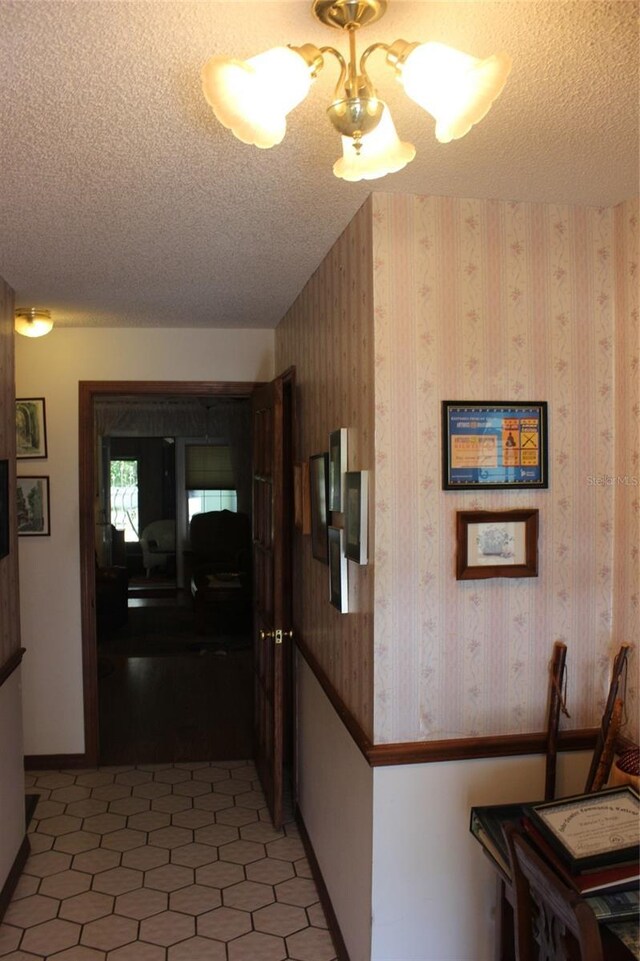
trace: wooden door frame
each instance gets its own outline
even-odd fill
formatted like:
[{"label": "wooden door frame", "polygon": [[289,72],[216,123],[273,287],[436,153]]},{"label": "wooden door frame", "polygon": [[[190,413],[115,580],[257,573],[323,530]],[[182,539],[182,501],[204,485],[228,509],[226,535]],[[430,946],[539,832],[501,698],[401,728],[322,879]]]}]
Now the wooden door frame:
[{"label": "wooden door frame", "polygon": [[81,624],[85,748],[83,762],[88,766],[96,766],[99,761],[99,752],[97,650],[95,599],[96,592],[95,521],[94,511],[96,486],[95,461],[94,401],[98,398],[122,396],[167,395],[189,397],[200,396],[250,398],[253,391],[264,382],[108,381],[79,381],[79,491]]}]

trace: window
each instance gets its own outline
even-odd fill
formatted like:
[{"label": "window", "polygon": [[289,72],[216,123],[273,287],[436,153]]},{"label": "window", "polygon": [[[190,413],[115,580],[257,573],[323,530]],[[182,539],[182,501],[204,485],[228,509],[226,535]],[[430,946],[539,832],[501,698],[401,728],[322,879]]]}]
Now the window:
[{"label": "window", "polygon": [[216,511],[227,510],[237,512],[237,495],[236,491],[228,490],[187,490],[188,504],[188,517],[189,523],[195,514],[211,511]]},{"label": "window", "polygon": [[110,491],[111,523],[116,529],[125,531],[125,542],[137,542],[139,538],[138,495],[138,460],[133,458],[127,459],[115,459],[110,461]]},{"label": "window", "polygon": [[188,444],[185,449],[185,485],[187,490],[189,523],[195,514],[204,512],[225,510],[237,511],[237,498],[229,447],[224,445]]}]

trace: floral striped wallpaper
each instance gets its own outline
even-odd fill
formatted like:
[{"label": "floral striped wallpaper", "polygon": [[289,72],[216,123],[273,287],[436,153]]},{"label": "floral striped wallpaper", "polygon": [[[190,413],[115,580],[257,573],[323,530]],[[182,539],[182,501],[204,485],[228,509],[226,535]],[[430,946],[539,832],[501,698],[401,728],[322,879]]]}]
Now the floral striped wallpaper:
[{"label": "floral striped wallpaper", "polygon": [[[297,626],[349,709],[376,743],[542,731],[547,699],[547,664],[556,638],[568,644],[568,729],[597,724],[606,694],[610,661],[622,640],[638,643],[638,489],[607,480],[638,475],[638,417],[637,204],[625,204],[615,210],[382,194],[372,194],[280,324],[276,334],[276,369],[295,364],[298,372],[299,459],[327,448],[329,430],[349,426],[350,468],[374,468],[375,490],[371,492],[372,563],[365,569],[349,563],[350,593],[359,613],[340,616],[328,603],[327,567],[312,559],[308,537],[296,544]],[[442,400],[548,400],[550,423],[550,488],[545,491],[444,492],[441,488],[440,406]],[[455,578],[455,514],[458,509],[536,507],[540,512],[540,572],[537,578],[457,582]],[[638,699],[633,676],[629,676],[630,716]]]},{"label": "floral striped wallpaper", "polygon": [[[276,330],[276,370],[296,365],[296,415],[298,427],[295,458],[300,461],[328,450],[330,432],[341,427],[348,427],[348,467],[352,470],[371,469],[374,464],[373,351],[373,300],[370,203],[364,205],[324,260]],[[310,539],[296,531],[294,566],[295,629],[308,645],[358,723],[371,738],[373,731],[373,563],[362,567],[349,561],[349,614],[343,615],[329,604],[329,567],[312,557]],[[369,529],[369,551],[373,553],[373,523]],[[341,526],[344,517],[334,513],[332,522]]]},{"label": "floral striped wallpaper", "polygon": [[[450,738],[543,730],[547,695],[547,665],[555,639],[567,642],[569,728],[596,724],[606,695],[608,665],[618,645],[635,628],[627,599],[620,599],[620,636],[613,632],[616,487],[601,480],[616,477],[616,421],[619,411],[637,445],[637,414],[616,388],[616,350],[621,351],[617,327],[628,322],[615,314],[616,291],[614,210],[379,194],[373,196],[376,453],[376,536],[374,729],[376,742]],[[548,491],[443,492],[441,488],[440,404],[442,400],[548,400],[550,421],[550,487]],[[540,510],[539,577],[458,582],[455,578],[455,514],[460,509],[498,509],[529,506]],[[630,583],[638,583],[637,557],[624,569]]]},{"label": "floral striped wallpaper", "polygon": [[639,227],[640,213],[639,204],[636,200],[619,205],[615,210],[616,327],[615,354],[616,428],[616,467],[615,486],[616,508],[614,580],[613,637],[634,642],[635,646],[630,657],[627,685],[626,731],[636,744],[640,742],[638,688],[640,629],[640,366]]}]

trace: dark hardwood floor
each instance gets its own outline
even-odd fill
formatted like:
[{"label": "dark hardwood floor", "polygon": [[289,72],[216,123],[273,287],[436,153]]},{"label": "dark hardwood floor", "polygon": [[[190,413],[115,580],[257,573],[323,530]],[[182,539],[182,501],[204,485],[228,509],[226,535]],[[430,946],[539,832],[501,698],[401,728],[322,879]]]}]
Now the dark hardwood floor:
[{"label": "dark hardwood floor", "polygon": [[[190,602],[173,597],[132,600],[127,624],[101,638],[99,644],[99,692],[100,764],[163,763],[202,760],[234,760],[252,757],[253,703],[253,655],[250,636],[239,634],[221,637],[214,634],[198,635],[195,630]],[[172,624],[175,620],[176,633],[172,635]]]}]

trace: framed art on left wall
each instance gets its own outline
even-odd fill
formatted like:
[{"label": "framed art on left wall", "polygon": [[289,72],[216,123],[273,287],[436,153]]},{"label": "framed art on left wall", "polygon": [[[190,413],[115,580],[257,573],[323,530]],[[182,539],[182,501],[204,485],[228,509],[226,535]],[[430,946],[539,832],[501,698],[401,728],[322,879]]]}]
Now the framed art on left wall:
[{"label": "framed art on left wall", "polygon": [[16,432],[16,458],[21,459],[42,459],[47,458],[47,448],[45,402],[45,398],[17,398],[15,404]]},{"label": "framed art on left wall", "polygon": [[48,476],[17,477],[17,498],[18,532],[19,536],[50,536],[50,511],[49,480]]}]

